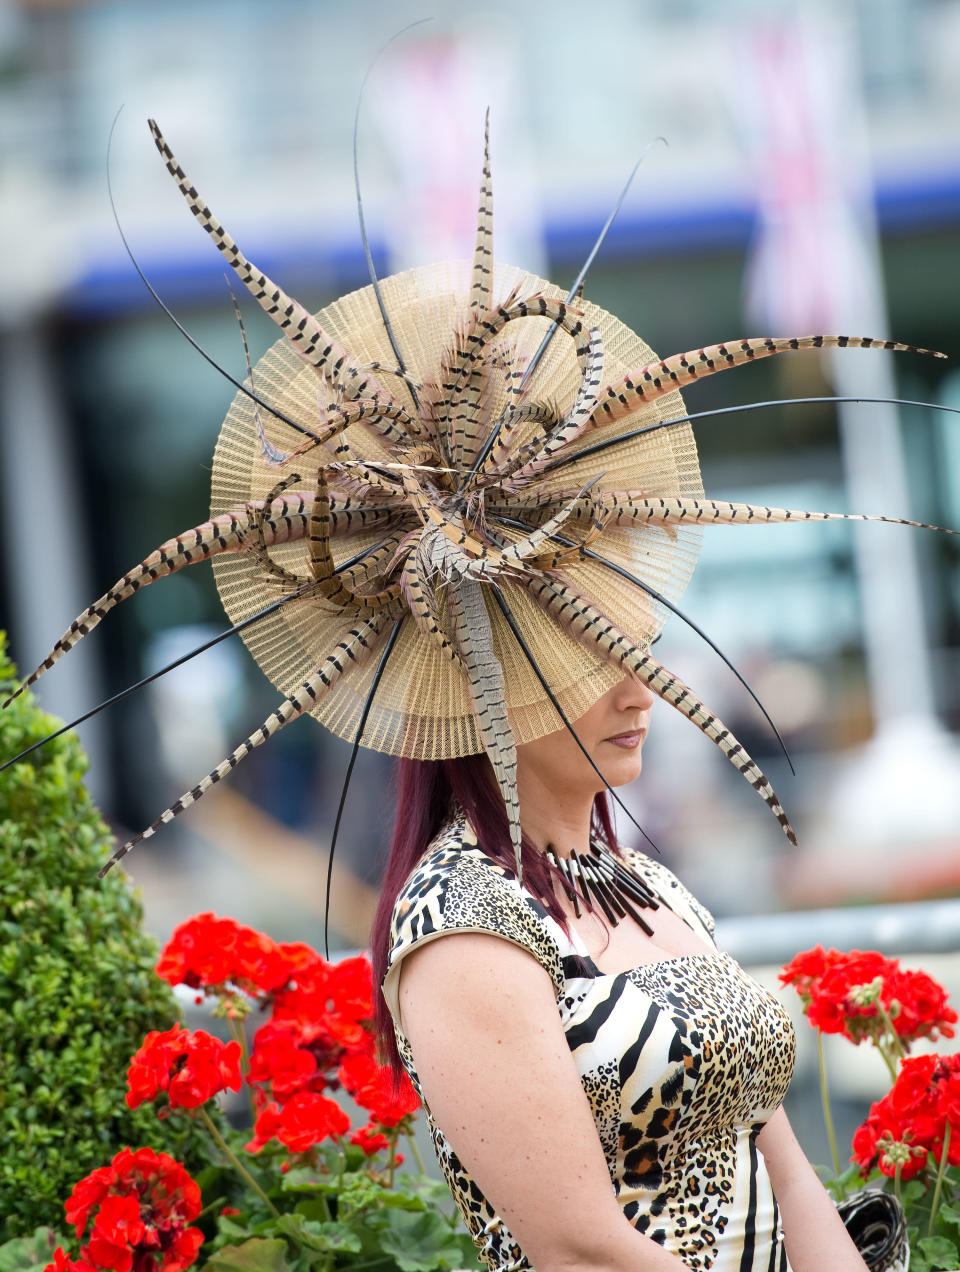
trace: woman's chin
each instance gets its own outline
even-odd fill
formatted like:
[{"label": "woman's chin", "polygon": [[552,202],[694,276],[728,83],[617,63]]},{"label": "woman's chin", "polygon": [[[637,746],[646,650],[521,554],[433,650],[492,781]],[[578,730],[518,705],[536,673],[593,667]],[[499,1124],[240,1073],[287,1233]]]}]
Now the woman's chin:
[{"label": "woman's chin", "polygon": [[638,778],[642,771],[642,757],[638,747],[636,752],[629,752],[614,760],[598,766],[607,784],[614,789],[628,785]]}]

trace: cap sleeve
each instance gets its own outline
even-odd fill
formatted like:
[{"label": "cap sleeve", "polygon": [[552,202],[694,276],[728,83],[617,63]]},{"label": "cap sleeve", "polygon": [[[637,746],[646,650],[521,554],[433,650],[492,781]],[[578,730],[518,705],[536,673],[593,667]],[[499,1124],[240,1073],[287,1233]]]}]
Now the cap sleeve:
[{"label": "cap sleeve", "polygon": [[391,927],[391,943],[382,992],[396,1024],[399,1020],[399,971],[404,956],[428,942],[453,933],[472,932],[492,935],[510,941],[533,956],[550,975],[558,995],[562,992],[564,977],[559,947],[544,922],[546,916],[538,902],[518,886],[515,877],[484,855],[468,825],[462,819],[440,834],[398,896]]}]

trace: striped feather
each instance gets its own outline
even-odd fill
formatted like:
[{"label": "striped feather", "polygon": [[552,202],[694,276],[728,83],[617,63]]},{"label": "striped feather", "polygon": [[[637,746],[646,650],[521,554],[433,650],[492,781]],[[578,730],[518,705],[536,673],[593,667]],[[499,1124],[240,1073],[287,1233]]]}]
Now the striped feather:
[{"label": "striped feather", "polygon": [[394,607],[401,594],[399,583],[386,586],[376,593],[363,595],[354,592],[337,571],[330,550],[330,502],[324,468],[320,467],[317,473],[312,510],[308,522],[306,537],[310,571],[319,591],[327,601],[342,608],[366,610],[374,610]]},{"label": "striped feather", "polygon": [[549,428],[557,423],[557,416],[553,408],[541,403],[532,403],[521,406],[513,402],[492,425],[497,429],[496,441],[476,472],[467,483],[466,489],[489,482],[494,475],[510,462],[516,433],[519,428],[528,423],[544,424]]},{"label": "striped feather", "polygon": [[354,624],[319,668],[269,716],[260,727],[197,784],[170,806],[146,829],[122,845],[111,857],[99,873],[101,877],[138,843],[152,837],[159,829],[197,801],[214,785],[224,778],[248,755],[292,720],[311,710],[345,672],[365,661],[375,647],[385,621],[381,614],[362,620]]},{"label": "striped feather", "polygon": [[450,584],[450,601],[456,638],[485,748],[506,806],[515,856],[518,882],[522,876],[521,849],[521,832],[517,786],[516,744],[505,706],[506,690],[502,668],[494,652],[492,628],[480,584],[470,579],[463,579]]},{"label": "striped feather", "polygon": [[431,575],[436,573],[430,554],[430,536],[438,533],[433,530],[421,532],[416,549],[408,554],[403,569],[401,585],[411,613],[418,628],[426,637],[437,645],[445,657],[462,666],[457,648],[446,632]]},{"label": "striped feather", "polygon": [[700,500],[689,498],[660,498],[634,497],[633,492],[607,492],[597,499],[610,511],[610,526],[641,525],[650,523],[740,525],[776,524],[789,522],[842,520],[866,522],[882,522],[931,530],[946,534],[956,534],[954,530],[919,521],[880,515],[834,513],[805,510],[791,510],[774,507],[713,500]]},{"label": "striped feather", "polygon": [[355,360],[325,332],[314,317],[246,259],[232,238],[214,216],[184,172],[156,123],[152,118],[148,123],[158,150],[192,213],[255,300],[287,337],[296,351],[309,363],[324,373],[350,397],[387,397],[385,391],[375,378],[360,370]]},{"label": "striped feather", "polygon": [[628,373],[619,381],[604,390],[590,422],[593,427],[600,427],[620,419],[636,410],[642,405],[718,372],[774,355],[805,349],[846,348],[868,348],[917,353],[942,358],[945,354],[904,343],[861,337],[812,335],[787,338],[749,338],[710,346],[671,356]]},{"label": "striped feather", "polygon": [[733,734],[714,713],[695,697],[690,689],[649,654],[640,650],[597,609],[565,585],[553,580],[524,575],[521,580],[533,596],[582,643],[605,659],[637,675],[661,698],[690,719],[721,751],[768,805],[790,842],[796,845],[797,839],[781,804],[766,776]]},{"label": "striped feather", "polygon": [[604,352],[599,328],[590,331],[588,362],[576,399],[570,411],[545,437],[532,440],[519,450],[514,460],[505,471],[511,475],[501,482],[503,488],[513,490],[533,479],[544,467],[553,455],[577,439],[588,425],[597,403],[603,376]]},{"label": "striped feather", "polygon": [[[586,498],[587,491],[598,481],[599,476],[590,482],[563,508],[536,530],[508,547],[493,550],[481,560],[469,563],[464,572],[473,578],[481,578],[513,568],[521,568],[533,558],[538,558],[550,539],[573,516],[585,507],[592,510],[595,506],[595,501]],[[554,552],[551,558],[555,564],[566,557],[566,548],[558,553]]]},{"label": "striped feather", "polygon": [[493,260],[493,198],[489,143],[490,112],[488,107],[485,115],[483,168],[477,219],[477,227],[471,277],[469,307],[477,313],[486,312],[490,308],[492,296]]},{"label": "striped feather", "polygon": [[480,367],[486,346],[511,322],[529,318],[548,318],[575,341],[575,349],[582,376],[586,374],[589,346],[584,327],[578,312],[563,301],[537,293],[533,295],[496,308],[481,318],[475,318],[455,355],[450,361],[450,368],[443,385],[447,407],[442,403],[437,406],[441,421],[447,421],[449,403],[456,400],[471,373]]},{"label": "striped feather", "polygon": [[[95,629],[111,610],[143,588],[186,567],[223,553],[251,550],[257,538],[257,514],[263,513],[261,526],[264,546],[270,547],[303,539],[313,503],[313,494],[297,492],[283,495],[268,505],[265,501],[253,501],[244,508],[227,512],[168,540],[118,579],[104,594],[84,610],[70,625],[38,666],[0,706],[5,707],[49,670],[85,636]],[[331,500],[331,537],[340,538],[373,529],[386,529],[410,515],[406,505],[363,507],[353,495]],[[349,583],[352,576],[345,573],[344,578]]]}]

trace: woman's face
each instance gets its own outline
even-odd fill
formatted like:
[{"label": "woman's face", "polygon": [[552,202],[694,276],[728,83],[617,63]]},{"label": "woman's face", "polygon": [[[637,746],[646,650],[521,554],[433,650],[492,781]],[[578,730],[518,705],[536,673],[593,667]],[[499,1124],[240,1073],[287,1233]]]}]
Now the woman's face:
[{"label": "woman's face", "polygon": [[[621,682],[602,695],[589,710],[573,723],[574,730],[593,761],[611,787],[625,785],[638,777],[642,767],[642,748],[648,731],[654,694],[641,680],[629,672]],[[567,728],[563,728],[535,741],[518,746],[518,779],[521,785],[533,783],[564,794],[592,796],[605,788]]]}]

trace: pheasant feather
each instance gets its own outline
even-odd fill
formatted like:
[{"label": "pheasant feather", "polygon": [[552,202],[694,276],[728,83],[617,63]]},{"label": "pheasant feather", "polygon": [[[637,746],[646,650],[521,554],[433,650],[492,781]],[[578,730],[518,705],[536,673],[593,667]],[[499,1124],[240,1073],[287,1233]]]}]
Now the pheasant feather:
[{"label": "pheasant feather", "polygon": [[248,377],[227,413],[214,457],[211,517],[146,556],[75,620],[24,684],[31,684],[122,602],[158,579],[210,558],[228,615],[284,699],[263,724],[114,858],[176,817],[289,721],[307,713],[356,744],[424,760],[487,752],[507,811],[519,874],[522,815],[516,781],[517,746],[576,718],[628,671],[695,724],[759,793],[791,842],[796,836],[770,781],[720,719],[648,651],[669,611],[677,612],[704,526],[852,519],[937,528],[899,518],[789,510],[709,499],[702,490],[693,432],[677,389],[749,362],[809,349],[858,347],[924,354],[930,351],[899,342],[829,335],[739,340],[662,358],[574,287],[567,297],[548,282],[495,263],[488,118],[472,260],[462,265],[426,267],[382,280],[313,315],[247,259],[199,194],[154,122],[149,125],[163,161],[198,223],[281,333],[273,348],[251,367],[241,322]]}]

